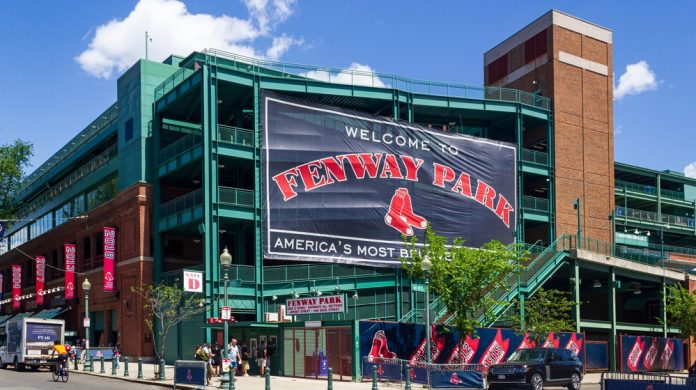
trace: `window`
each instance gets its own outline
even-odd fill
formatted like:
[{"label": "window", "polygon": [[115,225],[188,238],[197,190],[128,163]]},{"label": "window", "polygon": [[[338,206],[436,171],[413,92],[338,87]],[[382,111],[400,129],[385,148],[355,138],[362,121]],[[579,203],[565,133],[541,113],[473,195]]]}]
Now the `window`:
[{"label": "window", "polygon": [[55,213],[55,222],[56,226],[58,226],[64,223],[72,216],[71,212],[72,206],[71,202],[67,202],[56,210]]},{"label": "window", "polygon": [[32,239],[44,233],[52,228],[52,213],[49,212],[38,219],[30,225],[30,236]]},{"label": "window", "polygon": [[83,214],[86,211],[85,206],[85,201],[84,194],[81,194],[74,198],[73,216],[74,215],[75,216]]},{"label": "window", "polygon": [[28,239],[28,229],[25,227],[19,230],[10,236],[10,248],[15,248],[21,245],[27,241]]},{"label": "window", "polygon": [[547,30],[544,30],[526,41],[524,49],[525,57],[525,64],[529,63],[538,57],[546,53],[548,48],[547,37]]},{"label": "window", "polygon": [[488,65],[488,84],[492,84],[500,80],[505,77],[508,73],[507,60],[507,54],[505,54]]},{"label": "window", "polygon": [[89,259],[91,256],[91,241],[90,237],[85,237],[83,240],[83,246],[82,244],[83,252],[83,259]]},{"label": "window", "polygon": [[95,256],[102,256],[103,254],[103,232],[99,231],[96,235],[95,233]]},{"label": "window", "polygon": [[116,193],[116,177],[112,175],[112,177],[103,182],[91,191],[87,192],[86,196],[87,210],[90,210],[106,202],[112,198]]},{"label": "window", "polygon": [[125,140],[126,142],[130,141],[133,137],[134,133],[133,132],[133,118],[129,118],[125,123]]}]

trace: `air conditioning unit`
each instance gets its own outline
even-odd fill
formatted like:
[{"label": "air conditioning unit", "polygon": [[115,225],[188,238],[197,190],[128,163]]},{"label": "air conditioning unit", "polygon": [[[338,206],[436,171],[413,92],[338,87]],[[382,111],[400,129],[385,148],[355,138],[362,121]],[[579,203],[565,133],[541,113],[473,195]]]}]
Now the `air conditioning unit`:
[{"label": "air conditioning unit", "polygon": [[279,317],[278,313],[265,313],[265,322],[277,322],[279,321]]},{"label": "air conditioning unit", "polygon": [[284,322],[287,321],[291,322],[292,320],[292,316],[290,316],[286,315],[286,306],[284,305],[279,305],[278,308],[278,317],[280,322]]}]

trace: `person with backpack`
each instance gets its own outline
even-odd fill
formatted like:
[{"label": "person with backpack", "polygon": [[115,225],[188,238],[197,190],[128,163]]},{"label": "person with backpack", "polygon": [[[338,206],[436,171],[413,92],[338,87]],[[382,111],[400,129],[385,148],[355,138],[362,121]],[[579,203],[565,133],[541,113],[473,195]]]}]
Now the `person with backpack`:
[{"label": "person with backpack", "polygon": [[264,378],[266,364],[267,352],[266,343],[262,342],[257,346],[256,353],[256,361],[260,371],[260,376]]},{"label": "person with backpack", "polygon": [[212,359],[212,363],[214,371],[215,376],[221,376],[222,356],[222,349],[215,340],[211,347]]}]

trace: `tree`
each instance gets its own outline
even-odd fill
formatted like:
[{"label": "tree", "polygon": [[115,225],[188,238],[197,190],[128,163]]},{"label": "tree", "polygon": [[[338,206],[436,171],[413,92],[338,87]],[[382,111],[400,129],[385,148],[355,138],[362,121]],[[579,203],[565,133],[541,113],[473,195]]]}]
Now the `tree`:
[{"label": "tree", "polygon": [[406,243],[411,257],[401,259],[403,268],[412,279],[424,278],[420,265],[426,255],[433,264],[429,276],[433,292],[438,295],[454,318],[455,326],[464,334],[475,334],[475,328],[482,325],[478,321],[482,318],[491,319],[491,312],[497,301],[487,293],[500,288],[505,288],[505,278],[517,269],[524,254],[518,251],[514,245],[507,246],[497,241],[490,241],[481,248],[469,248],[464,246],[464,241],[460,239],[453,240],[452,245],[448,247],[446,237],[435,234],[429,226],[426,229],[422,248],[415,237]]},{"label": "tree", "polygon": [[676,284],[667,286],[668,292],[666,310],[669,317],[670,326],[679,327],[682,338],[690,338],[696,345],[696,295],[685,288],[680,284]]},{"label": "tree", "polygon": [[[513,314],[510,316],[513,324],[513,328],[518,333],[522,334],[527,333],[531,339],[540,342],[544,340],[550,332],[574,331],[575,327],[575,323],[571,316],[572,310],[578,303],[572,300],[569,292],[552,289],[547,291],[540,287],[530,299],[526,300],[524,306],[525,319],[523,323],[519,315]],[[519,300],[512,306],[516,308],[515,313],[519,313]]]},{"label": "tree", "polygon": [[170,330],[177,324],[185,319],[200,313],[204,311],[205,307],[202,303],[203,301],[194,294],[186,294],[177,285],[166,285],[162,283],[156,286],[150,285],[142,287],[132,287],[131,291],[143,298],[143,309],[145,314],[151,314],[151,317],[146,315],[145,322],[148,330],[157,344],[155,351],[158,359],[164,359],[165,355],[165,340]]},{"label": "tree", "polygon": [[17,140],[13,143],[9,144],[0,145],[0,220],[11,219],[19,206],[16,201],[16,196],[21,182],[25,176],[25,172],[29,164],[29,160],[33,155],[33,145],[28,142]]}]

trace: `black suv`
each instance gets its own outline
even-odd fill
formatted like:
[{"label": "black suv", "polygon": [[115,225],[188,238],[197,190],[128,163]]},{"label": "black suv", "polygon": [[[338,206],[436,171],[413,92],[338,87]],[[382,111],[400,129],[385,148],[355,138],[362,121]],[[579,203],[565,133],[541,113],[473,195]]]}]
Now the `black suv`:
[{"label": "black suv", "polygon": [[558,348],[532,348],[518,350],[504,363],[494,365],[489,369],[488,376],[489,390],[507,389],[514,387],[526,387],[535,390],[541,390],[545,385],[556,386],[566,386],[571,390],[580,390],[583,370],[582,363],[572,351]]}]

